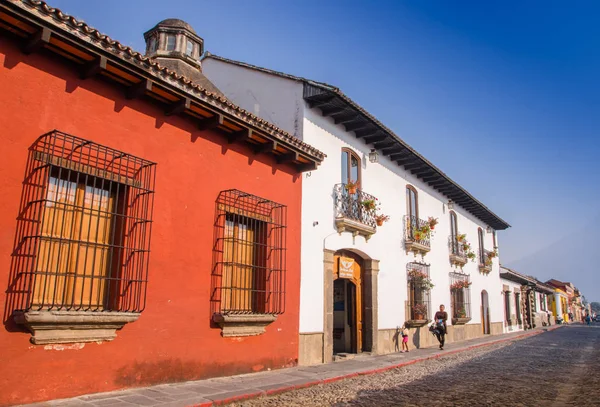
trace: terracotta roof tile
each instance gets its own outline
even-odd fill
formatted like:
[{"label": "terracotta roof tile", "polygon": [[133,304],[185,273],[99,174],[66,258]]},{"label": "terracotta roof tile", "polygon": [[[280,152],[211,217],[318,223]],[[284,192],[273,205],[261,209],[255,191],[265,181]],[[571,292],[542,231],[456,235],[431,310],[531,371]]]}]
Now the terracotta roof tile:
[{"label": "terracotta roof tile", "polygon": [[168,80],[177,82],[179,86],[190,88],[199,93],[203,99],[219,109],[228,108],[236,113],[236,117],[251,124],[304,151],[321,161],[327,156],[317,149],[293,136],[285,131],[245,110],[233,103],[223,96],[209,91],[185,77],[160,65],[156,62],[127,46],[122,44],[72,16],[64,13],[59,9],[49,6],[46,2],[39,0],[8,0],[12,3],[25,10],[32,8],[40,13],[53,18],[57,22],[66,26],[66,28],[90,39],[109,51],[116,52],[124,59],[133,59],[138,65],[150,72]]}]

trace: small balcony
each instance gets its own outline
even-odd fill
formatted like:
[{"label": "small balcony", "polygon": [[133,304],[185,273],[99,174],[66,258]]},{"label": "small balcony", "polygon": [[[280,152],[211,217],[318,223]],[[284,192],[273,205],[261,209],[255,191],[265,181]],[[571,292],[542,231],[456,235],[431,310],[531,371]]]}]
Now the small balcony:
[{"label": "small balcony", "polygon": [[495,256],[495,252],[489,251],[484,249],[479,251],[479,271],[484,274],[488,274],[491,272],[493,263],[493,259]]},{"label": "small balcony", "polygon": [[428,229],[429,223],[426,221],[413,216],[404,216],[405,236],[405,248],[407,251],[411,251],[415,253],[424,255],[431,250],[430,241],[430,232],[423,232],[423,230]]},{"label": "small balcony", "polygon": [[363,235],[367,241],[376,231],[376,203],[377,199],[373,196],[364,192],[360,189],[356,189],[356,193],[350,193],[344,184],[341,183],[334,186],[335,225],[338,233],[349,232],[354,236]]},{"label": "small balcony", "polygon": [[449,248],[450,252],[449,259],[451,264],[462,268],[468,261],[467,253],[464,248],[464,244],[458,240],[457,236],[452,236],[452,234],[449,238]]}]

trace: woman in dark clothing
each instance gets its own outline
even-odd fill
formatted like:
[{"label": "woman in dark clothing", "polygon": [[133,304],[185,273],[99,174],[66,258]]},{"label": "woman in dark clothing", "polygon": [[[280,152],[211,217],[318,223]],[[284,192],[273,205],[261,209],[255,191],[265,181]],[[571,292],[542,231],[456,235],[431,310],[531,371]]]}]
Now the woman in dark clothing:
[{"label": "woman in dark clothing", "polygon": [[439,311],[435,314],[434,318],[435,330],[435,334],[440,344],[439,348],[442,350],[445,342],[445,336],[447,327],[446,322],[448,317],[445,311],[445,305],[440,305]]}]

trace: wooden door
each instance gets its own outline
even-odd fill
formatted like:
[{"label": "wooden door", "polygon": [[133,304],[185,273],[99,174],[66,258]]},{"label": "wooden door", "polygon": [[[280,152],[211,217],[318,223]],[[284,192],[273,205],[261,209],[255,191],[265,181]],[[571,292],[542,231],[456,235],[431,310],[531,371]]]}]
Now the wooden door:
[{"label": "wooden door", "polygon": [[[363,298],[362,275],[362,271],[361,264],[355,259],[348,257],[338,255],[334,255],[334,262],[335,266],[334,275],[334,279],[341,278],[346,278],[353,284],[355,289],[352,297],[353,303],[351,307],[353,310],[354,320],[351,326],[353,330],[353,337],[355,343],[353,347],[357,352],[361,352],[363,347]],[[340,273],[340,261],[349,262],[350,258],[352,261],[352,270],[351,274],[343,273],[345,272]]]},{"label": "wooden door", "polygon": [[107,269],[109,269],[113,197],[110,191],[51,177],[48,184],[47,199],[44,209],[40,243],[36,264],[37,275],[34,283],[32,305],[46,308],[62,306],[86,309],[103,309],[105,302]]}]

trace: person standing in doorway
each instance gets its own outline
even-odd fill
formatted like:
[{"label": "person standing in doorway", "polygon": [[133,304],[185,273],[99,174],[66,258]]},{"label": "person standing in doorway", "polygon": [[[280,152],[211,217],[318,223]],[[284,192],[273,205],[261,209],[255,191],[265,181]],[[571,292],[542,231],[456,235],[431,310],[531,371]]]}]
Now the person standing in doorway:
[{"label": "person standing in doorway", "polygon": [[445,311],[445,307],[442,303],[439,308],[439,311],[435,314],[434,318],[435,330],[437,331],[436,336],[440,344],[439,347],[442,351],[445,341],[445,336],[447,329],[446,321],[448,317]]}]

